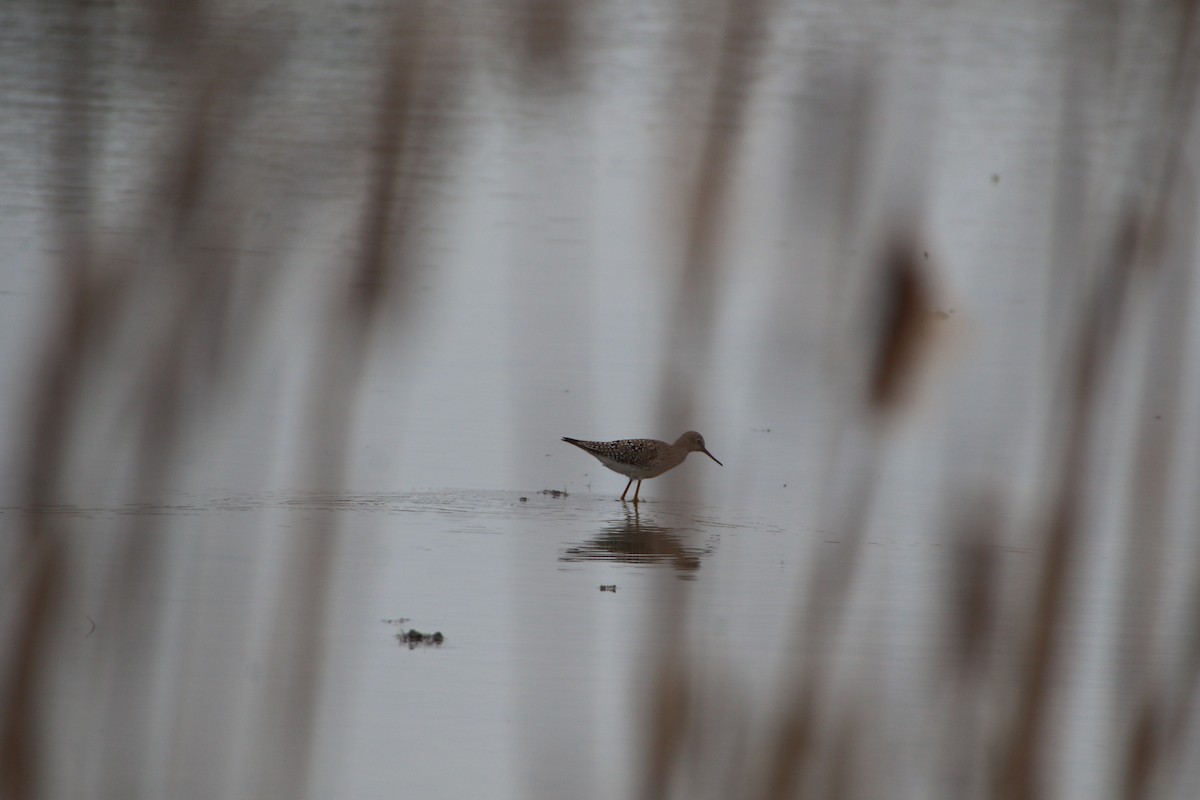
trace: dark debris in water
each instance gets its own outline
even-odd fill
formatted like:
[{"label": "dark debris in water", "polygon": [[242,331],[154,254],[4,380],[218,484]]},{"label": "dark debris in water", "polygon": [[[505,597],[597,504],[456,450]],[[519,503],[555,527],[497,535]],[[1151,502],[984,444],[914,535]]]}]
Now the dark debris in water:
[{"label": "dark debris in water", "polygon": [[567,492],[562,490],[552,489],[542,489],[539,493],[544,495],[548,495],[556,498],[561,497],[565,497],[569,496]]},{"label": "dark debris in water", "polygon": [[434,647],[440,646],[445,640],[443,635],[440,631],[429,634],[420,632],[415,629],[410,629],[407,631],[402,631],[396,634],[397,640],[402,644],[406,644],[410,649],[414,649],[419,646]]},{"label": "dark debris in water", "polygon": [[611,585],[600,585],[599,589],[602,592],[610,592],[614,593],[617,591],[617,587],[616,583]]},{"label": "dark debris in water", "polygon": [[[419,647],[437,647],[443,644],[445,640],[444,635],[439,631],[432,633],[424,633],[414,629],[405,630],[402,628],[395,636],[398,642],[403,645],[407,645],[410,650]],[[403,626],[409,622],[410,618],[383,619],[384,624],[396,626]]]}]

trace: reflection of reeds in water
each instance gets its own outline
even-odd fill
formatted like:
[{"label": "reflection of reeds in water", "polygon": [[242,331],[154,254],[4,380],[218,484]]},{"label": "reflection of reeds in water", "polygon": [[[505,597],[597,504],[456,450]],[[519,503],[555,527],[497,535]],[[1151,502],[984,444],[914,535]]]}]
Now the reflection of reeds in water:
[{"label": "reflection of reeds in water", "polygon": [[[824,654],[855,644],[839,611],[857,590],[867,519],[881,505],[876,476],[931,351],[935,277],[922,247],[923,163],[889,163],[882,155],[932,137],[937,117],[888,128],[883,79],[871,62],[838,55],[809,88],[826,114],[797,137],[799,157],[815,164],[813,185],[781,199],[828,222],[804,274],[802,304],[790,305],[795,279],[781,270],[775,325],[787,331],[798,309],[823,320],[823,352],[843,409],[830,444],[826,516],[844,546],[818,553],[798,597],[795,653],[768,718],[741,717],[705,685],[704,668],[683,658],[687,596],[679,581],[664,582],[656,639],[657,688],[648,704],[644,796],[838,797],[923,796],[1026,798],[1051,797],[1070,780],[1063,761],[1076,735],[1059,695],[1083,666],[1066,641],[1082,586],[1097,579],[1081,554],[1097,519],[1097,447],[1114,421],[1132,420],[1116,574],[1119,587],[1112,648],[1097,655],[1112,666],[1112,795],[1122,797],[1189,796],[1200,668],[1200,571],[1175,559],[1166,509],[1184,506],[1194,520],[1191,426],[1179,422],[1194,408],[1191,221],[1195,211],[1187,161],[1196,86],[1195,16],[1191,4],[1165,4],[1158,19],[1123,21],[1115,7],[1081,7],[1096,38],[1064,42],[1062,115],[1042,353],[1018,353],[1038,375],[1036,465],[1041,513],[1023,514],[1004,485],[980,495],[948,480],[946,507],[962,510],[951,522],[941,627],[949,656],[926,677],[953,697],[911,724],[940,730],[949,744],[905,771],[897,766],[913,753],[881,732],[906,727],[870,700],[885,691],[886,668],[856,676],[834,675]],[[248,227],[246,191],[284,217],[303,215],[303,193],[246,185],[235,158],[258,94],[288,56],[278,49],[258,58],[208,39],[203,4],[151,4],[147,43],[176,76],[181,119],[160,159],[131,245],[114,247],[101,233],[98,148],[103,136],[101,101],[78,88],[102,82],[114,8],[85,2],[48,12],[87,28],[51,60],[61,72],[56,143],[60,308],[44,340],[22,428],[23,517],[5,578],[6,634],[0,664],[0,797],[42,797],[41,764],[61,765],[61,753],[45,753],[40,681],[66,619],[65,596],[79,579],[106,584],[106,668],[85,682],[94,730],[119,717],[132,742],[105,743],[97,795],[116,796],[156,768],[148,755],[162,728],[123,706],[146,689],[123,677],[164,625],[130,588],[168,581],[153,515],[133,517],[102,577],[60,537],[58,508],[80,487],[152,503],[170,486],[187,440],[229,412],[258,364],[252,361],[283,283],[284,233],[256,257],[261,238]],[[344,167],[365,163],[355,247],[333,278],[309,351],[304,432],[319,456],[302,465],[301,483],[337,487],[371,337],[407,298],[414,238],[428,209],[425,179],[447,157],[471,52],[437,6],[413,3],[397,14],[374,96],[348,110],[368,133]],[[662,429],[675,429],[706,382],[724,282],[735,275],[721,241],[775,4],[726,2],[720,35],[688,38],[687,63],[710,84],[697,141],[692,108],[682,108],[671,140],[696,145],[678,192],[685,265],[673,307],[661,399]],[[279,624],[265,654],[272,682],[251,700],[251,769],[258,796],[296,797],[305,794],[333,533],[312,531],[290,542],[301,569],[272,596],[274,614],[305,618],[303,627]],[[515,2],[506,40],[526,81],[577,74],[583,4]],[[682,534],[648,529],[635,515],[562,558],[663,559],[692,572],[703,551]],[[1140,86],[1123,66],[1127,32],[1177,35],[1168,85]],[[1137,146],[1109,148],[1103,172],[1085,156],[1098,119],[1122,117],[1138,110]],[[1038,556],[1028,593],[1012,587],[993,555],[1003,538],[1023,536]],[[1011,430],[946,425],[972,465]],[[1112,410],[1117,377],[1138,382],[1130,406]],[[123,428],[87,412],[97,399],[120,411]],[[203,725],[181,700],[178,726]]]}]

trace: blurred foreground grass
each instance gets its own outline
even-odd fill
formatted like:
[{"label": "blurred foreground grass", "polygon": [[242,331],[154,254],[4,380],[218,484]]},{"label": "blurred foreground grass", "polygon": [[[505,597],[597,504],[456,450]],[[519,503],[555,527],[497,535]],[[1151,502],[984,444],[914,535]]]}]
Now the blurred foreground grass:
[{"label": "blurred foreground grass", "polygon": [[[936,621],[945,657],[926,676],[938,701],[898,719],[884,703],[889,667],[838,675],[827,655],[853,643],[838,609],[860,585],[859,563],[870,518],[889,515],[877,485],[889,445],[937,364],[940,264],[926,249],[928,177],[940,115],[897,115],[885,56],[895,9],[817,14],[834,51],[797,90],[820,115],[795,120],[796,156],[811,178],[770,201],[821,218],[800,306],[763,308],[777,331],[820,321],[822,358],[843,404],[821,513],[845,546],[820,552],[797,596],[795,641],[768,719],[730,712],[683,641],[688,601],[680,582],[664,582],[656,620],[655,690],[645,707],[644,797],[883,797],[1026,798],[1078,796],[1068,761],[1085,716],[1065,713],[1063,693],[1085,669],[1106,669],[1104,783],[1111,797],[1193,797],[1200,789],[1197,678],[1200,674],[1200,553],[1195,546],[1197,359],[1194,301],[1196,23],[1193,4],[1075,4],[1052,16],[1063,30],[1055,101],[1041,110],[1058,115],[1048,231],[1040,347],[1012,353],[1002,369],[1037,374],[1039,421],[1031,430],[946,424],[970,463],[1006,436],[1029,438],[1033,476],[1003,476],[984,491],[946,485],[945,602]],[[482,74],[497,70],[510,79],[508,102],[548,108],[561,96],[592,91],[588,66],[606,54],[595,4],[531,0],[461,6],[413,2],[341,11],[372,30],[376,50],[348,55],[370,65],[371,84],[320,95],[347,127],[288,132],[262,113],[263,100],[309,55],[313,9],[296,11],[290,35],[266,7],[188,2],[19,4],[7,13],[28,27],[6,37],[40,67],[54,118],[43,159],[54,213],[55,299],[22,407],[9,409],[21,513],[5,522],[0,710],[0,798],[49,797],[47,776],[67,770],[80,751],[45,730],[50,711],[38,684],[59,664],[55,632],[72,623],[63,600],[74,585],[107,586],[110,645],[81,714],[95,737],[141,699],[138,687],[107,678],[157,646],[160,621],[133,612],[138,587],[168,581],[159,519],[138,516],[104,560],[73,550],[51,508],[85,484],[140,503],[164,495],[185,466],[187,437],[223,424],[253,371],[269,309],[285,297],[290,232],[254,228],[251,209],[268,205],[283,219],[317,200],[326,181],[357,182],[355,239],[319,294],[311,339],[294,344],[308,361],[303,422],[291,433],[322,455],[296,467],[297,484],[338,488],[372,337],[410,318],[414,259],[426,220],[438,214],[434,175],[451,163]],[[658,389],[664,430],[672,430],[709,379],[720,309],[738,266],[724,247],[748,140],[761,124],[754,91],[788,48],[782,3],[662,4],[684,91],[662,136],[679,172],[645,177],[646,191],[671,197],[681,260],[665,346],[670,367]],[[262,697],[247,706],[253,751],[244,779],[256,797],[308,795],[332,535],[294,537],[290,557],[302,579],[278,585],[263,613],[307,619],[308,625],[278,627]],[[137,199],[131,236],[113,238],[101,152],[120,109],[115,86],[142,79],[171,112],[126,191]],[[124,727],[121,747],[85,741],[105,754],[96,796],[136,796],[160,730],[145,720]],[[1116,582],[1109,643],[1084,653],[1070,646],[1070,622],[1094,581]],[[248,164],[247,143],[264,132],[317,142],[280,150],[278,165]],[[1030,584],[1015,584],[993,555],[1014,541],[1036,554]],[[1118,559],[1105,563],[1082,556],[1096,528],[1115,530]],[[1158,69],[1139,69],[1140,41],[1168,42]],[[1013,511],[1018,482],[1037,484],[1036,514]],[[112,62],[117,38],[141,42],[143,63]],[[895,737],[910,728],[945,745],[915,750]],[[98,399],[121,411],[119,427],[85,411]],[[217,775],[198,787],[206,797],[240,793]],[[930,42],[947,47],[954,26],[928,22]],[[954,61],[928,69],[935,80],[953,81]],[[1099,452],[1123,465],[1115,479],[1103,471]],[[931,21],[942,9],[919,6],[911,14]]]}]

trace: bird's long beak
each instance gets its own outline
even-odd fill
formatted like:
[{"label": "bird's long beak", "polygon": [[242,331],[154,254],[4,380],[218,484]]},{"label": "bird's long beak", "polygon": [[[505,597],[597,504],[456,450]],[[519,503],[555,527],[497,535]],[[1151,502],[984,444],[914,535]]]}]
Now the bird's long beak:
[{"label": "bird's long beak", "polygon": [[713,460],[719,465],[723,466],[722,462],[721,462],[706,449],[702,449],[702,452],[709,456]]}]

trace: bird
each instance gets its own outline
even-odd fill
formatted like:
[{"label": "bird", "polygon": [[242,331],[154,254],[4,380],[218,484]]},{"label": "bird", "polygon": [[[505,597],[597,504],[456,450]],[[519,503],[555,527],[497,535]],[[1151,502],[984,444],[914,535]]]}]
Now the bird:
[{"label": "bird", "polygon": [[630,479],[620,498],[624,502],[627,493],[634,480],[638,482],[633,502],[638,503],[642,480],[657,477],[681,464],[690,452],[702,452],[723,467],[721,462],[707,450],[703,436],[696,431],[686,431],[673,444],[653,439],[627,439],[603,442],[562,437],[562,441],[576,446],[594,456],[606,467]]}]

